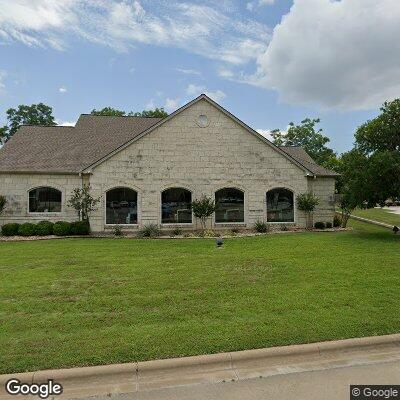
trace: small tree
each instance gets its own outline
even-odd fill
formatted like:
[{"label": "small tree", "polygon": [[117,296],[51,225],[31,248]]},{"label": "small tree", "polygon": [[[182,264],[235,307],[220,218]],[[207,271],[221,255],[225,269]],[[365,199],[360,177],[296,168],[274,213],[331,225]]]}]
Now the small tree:
[{"label": "small tree", "polygon": [[4,209],[6,205],[7,201],[5,197],[6,196],[0,195],[0,215]]},{"label": "small tree", "polygon": [[77,212],[79,220],[85,221],[89,222],[89,219],[91,212],[96,210],[95,206],[100,200],[100,198],[93,198],[90,192],[90,185],[85,185],[81,188],[75,188],[71,197],[67,203],[68,206],[74,208]]},{"label": "small tree", "polygon": [[201,221],[202,227],[204,231],[206,227],[206,219],[214,213],[217,208],[217,206],[212,199],[204,195],[199,199],[197,199],[192,202],[191,205],[192,210],[195,217],[200,219]]},{"label": "small tree", "polygon": [[312,216],[312,214],[319,203],[319,199],[313,193],[309,192],[297,195],[297,203],[298,209],[305,212],[306,216],[306,225],[308,229],[311,229],[313,225]]}]

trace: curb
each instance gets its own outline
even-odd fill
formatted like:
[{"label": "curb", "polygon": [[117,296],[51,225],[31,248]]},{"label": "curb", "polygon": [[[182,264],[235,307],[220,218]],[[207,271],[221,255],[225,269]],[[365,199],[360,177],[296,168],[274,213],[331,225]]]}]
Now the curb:
[{"label": "curb", "polygon": [[392,225],[377,221],[368,219],[367,218],[359,217],[354,215],[350,215],[350,218],[356,220],[379,226],[387,228],[392,229],[394,225]]},{"label": "curb", "polygon": [[356,359],[356,353],[361,351],[377,354],[383,354],[394,350],[400,360],[400,334],[330,341],[232,352],[177,358],[109,365],[50,370],[0,375],[0,383],[1,387],[0,398],[11,399],[4,391],[5,383],[12,378],[18,379],[25,383],[42,383],[51,379],[62,384],[64,388],[63,398],[76,398],[86,396],[114,393],[129,393],[157,388],[207,382],[212,383],[243,379],[251,377],[259,377],[268,369],[266,376],[275,374],[282,373],[282,367],[291,367],[300,363],[315,364],[329,361],[336,363],[346,355]]}]

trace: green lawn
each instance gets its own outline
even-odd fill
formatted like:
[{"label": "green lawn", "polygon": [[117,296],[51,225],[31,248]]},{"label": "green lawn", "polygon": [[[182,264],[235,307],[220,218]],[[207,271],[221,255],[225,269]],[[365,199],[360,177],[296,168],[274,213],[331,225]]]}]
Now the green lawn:
[{"label": "green lawn", "polygon": [[0,373],[30,370],[123,362],[227,351],[400,332],[400,268],[399,257],[400,235],[396,236],[387,230],[353,221],[354,231],[335,233],[292,233],[250,238],[234,238],[227,240],[221,250],[216,249],[214,241],[207,239],[167,240],[93,239],[72,239],[28,242],[0,243]]},{"label": "green lawn", "polygon": [[387,224],[400,226],[400,214],[395,214],[390,212],[385,209],[377,208],[373,208],[371,209],[360,209],[354,210],[353,214],[357,216],[373,220],[380,222],[387,223]]}]

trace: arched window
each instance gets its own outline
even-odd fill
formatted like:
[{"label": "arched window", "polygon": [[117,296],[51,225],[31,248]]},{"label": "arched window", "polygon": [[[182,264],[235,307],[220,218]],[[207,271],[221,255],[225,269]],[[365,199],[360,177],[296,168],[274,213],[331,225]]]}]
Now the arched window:
[{"label": "arched window", "polygon": [[123,224],[127,225],[132,224],[137,224],[137,215],[138,211],[137,204],[137,192],[129,188],[121,187],[120,188],[110,189],[106,194],[106,224]]},{"label": "arched window", "polygon": [[215,194],[215,202],[217,206],[217,209],[215,213],[215,223],[221,223],[244,222],[244,194],[242,191],[235,188],[226,188],[218,190]]},{"label": "arched window", "polygon": [[29,191],[29,212],[34,212],[38,213],[43,212],[61,212],[62,193],[58,190],[50,187],[39,187]]},{"label": "arched window", "polygon": [[162,223],[192,223],[192,214],[191,207],[192,195],[190,191],[186,189],[182,188],[171,188],[163,191],[162,194],[162,206],[161,204],[162,212]]},{"label": "arched window", "polygon": [[271,190],[267,192],[267,222],[294,222],[294,197],[293,192],[287,189],[281,188],[277,188]]}]

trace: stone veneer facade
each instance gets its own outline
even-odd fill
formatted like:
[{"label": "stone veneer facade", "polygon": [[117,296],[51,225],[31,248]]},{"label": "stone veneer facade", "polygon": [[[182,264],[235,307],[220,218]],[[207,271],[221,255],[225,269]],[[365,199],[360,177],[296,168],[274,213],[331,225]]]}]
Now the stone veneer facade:
[{"label": "stone veneer facade", "polygon": [[[161,193],[164,189],[172,187],[182,187],[192,191],[192,200],[204,194],[213,198],[216,190],[228,187],[242,189],[245,197],[245,223],[238,225],[250,227],[258,220],[266,220],[266,191],[279,187],[290,189],[295,195],[308,191],[314,192],[320,199],[320,203],[314,215],[314,221],[332,221],[334,213],[333,199],[335,179],[331,177],[309,177],[304,170],[207,101],[201,100],[182,111],[154,130],[135,141],[103,162],[82,174],[32,174],[0,173],[0,193],[6,195],[9,204],[0,217],[0,224],[14,222],[38,221],[43,219],[72,221],[76,219],[75,211],[66,206],[66,201],[71,195],[74,188],[90,182],[93,196],[101,198],[97,211],[93,212],[91,218],[92,231],[102,231],[109,228],[105,226],[105,192],[116,187],[126,187],[136,190],[138,194],[138,227],[153,223],[161,226]],[[57,214],[28,213],[28,190],[41,186],[50,186],[62,191],[62,212]],[[301,226],[305,224],[304,214],[295,208],[295,224]],[[197,125],[198,115],[207,115],[209,123],[205,128]],[[214,224],[213,218],[209,218],[208,227],[225,227],[231,224]],[[199,222],[193,218],[193,224],[190,228],[200,227]]]}]

